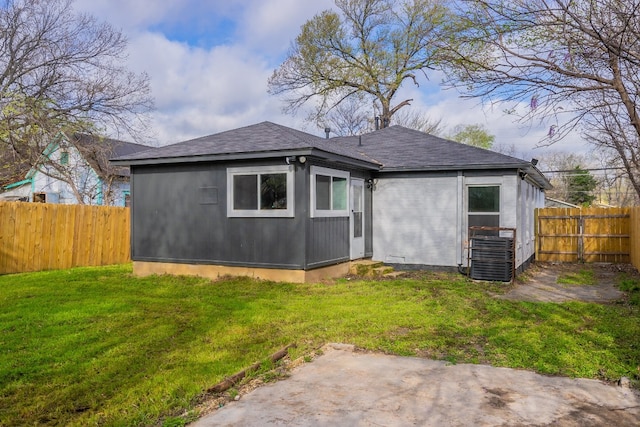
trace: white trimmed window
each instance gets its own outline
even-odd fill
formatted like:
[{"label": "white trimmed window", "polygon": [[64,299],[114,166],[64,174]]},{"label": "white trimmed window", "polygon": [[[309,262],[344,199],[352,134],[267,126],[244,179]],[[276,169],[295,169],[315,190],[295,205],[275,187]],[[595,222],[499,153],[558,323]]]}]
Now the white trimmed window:
[{"label": "white trimmed window", "polygon": [[[496,227],[500,227],[500,186],[496,185],[489,185],[485,186],[468,186],[468,226],[475,226]],[[478,234],[494,235],[498,235],[498,231],[486,231]]]},{"label": "white trimmed window", "polygon": [[338,217],[349,216],[348,184],[350,176],[348,172],[326,168],[311,166],[311,217]]},{"label": "white trimmed window", "polygon": [[229,217],[294,217],[294,174],[292,166],[284,165],[280,166],[227,168],[227,211]]}]

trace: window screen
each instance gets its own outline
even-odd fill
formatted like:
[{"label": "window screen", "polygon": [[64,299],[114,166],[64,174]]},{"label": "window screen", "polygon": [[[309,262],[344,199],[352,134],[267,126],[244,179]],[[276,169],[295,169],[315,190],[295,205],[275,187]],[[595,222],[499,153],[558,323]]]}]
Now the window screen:
[{"label": "window screen", "polygon": [[316,209],[321,210],[331,210],[331,177],[323,175],[316,175]]},{"label": "window screen", "polygon": [[339,177],[332,177],[332,206],[333,210],[347,210],[347,179]]},{"label": "window screen", "polygon": [[316,210],[347,210],[347,179],[340,177],[321,175],[317,174],[316,177],[316,184],[315,188],[316,192],[315,198],[316,202],[315,206]]},{"label": "window screen", "polygon": [[239,210],[254,210],[258,208],[257,185],[257,179],[258,175],[235,175],[233,178],[233,191],[234,209]]}]

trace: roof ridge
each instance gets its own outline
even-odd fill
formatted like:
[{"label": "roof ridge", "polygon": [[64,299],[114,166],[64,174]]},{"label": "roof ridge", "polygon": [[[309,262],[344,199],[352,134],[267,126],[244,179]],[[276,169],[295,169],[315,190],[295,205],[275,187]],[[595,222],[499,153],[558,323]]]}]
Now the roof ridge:
[{"label": "roof ridge", "polygon": [[314,139],[318,139],[322,140],[321,136],[314,135],[310,133],[275,123],[268,121],[262,123],[265,123],[271,125],[276,128],[285,131],[301,141],[302,142],[307,142],[300,136],[303,135],[306,137],[310,137]]}]

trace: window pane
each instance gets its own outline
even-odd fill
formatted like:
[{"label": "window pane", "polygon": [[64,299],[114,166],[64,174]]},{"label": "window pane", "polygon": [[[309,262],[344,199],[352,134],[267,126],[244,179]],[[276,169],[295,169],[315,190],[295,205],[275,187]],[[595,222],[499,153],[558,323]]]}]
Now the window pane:
[{"label": "window pane", "polygon": [[260,210],[287,209],[286,173],[279,173],[277,174],[264,174],[260,175],[261,183],[261,187]]},{"label": "window pane", "polygon": [[234,210],[256,210],[258,206],[257,181],[257,175],[235,175],[233,178],[233,190]]},{"label": "window pane", "polygon": [[468,206],[469,212],[500,212],[500,202],[499,198],[500,190],[500,186],[490,186],[486,187],[468,187],[469,207]]},{"label": "window pane", "polygon": [[353,229],[353,237],[355,238],[362,237],[363,235],[363,213],[361,212],[354,212],[353,215],[354,224]]},{"label": "window pane", "polygon": [[332,208],[334,210],[347,210],[347,182],[346,178],[333,177],[332,191],[332,199],[333,203]]},{"label": "window pane", "polygon": [[[499,215],[468,215],[468,226],[476,226],[495,227],[499,227]],[[478,235],[486,235],[499,236],[499,231],[497,230],[478,230],[473,234]]]},{"label": "window pane", "polygon": [[330,199],[330,193],[331,177],[322,175],[316,175],[316,210],[331,210]]}]

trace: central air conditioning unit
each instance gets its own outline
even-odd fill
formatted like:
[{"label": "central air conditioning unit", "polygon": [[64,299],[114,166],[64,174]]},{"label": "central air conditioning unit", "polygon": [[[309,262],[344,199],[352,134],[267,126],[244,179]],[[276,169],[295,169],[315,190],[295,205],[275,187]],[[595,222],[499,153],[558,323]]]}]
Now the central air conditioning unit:
[{"label": "central air conditioning unit", "polygon": [[470,265],[469,276],[473,279],[480,280],[510,282],[513,278],[514,274],[515,250],[515,239],[511,237],[489,236],[475,236],[470,239]]}]

